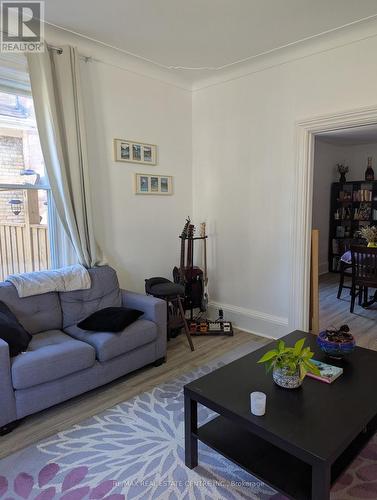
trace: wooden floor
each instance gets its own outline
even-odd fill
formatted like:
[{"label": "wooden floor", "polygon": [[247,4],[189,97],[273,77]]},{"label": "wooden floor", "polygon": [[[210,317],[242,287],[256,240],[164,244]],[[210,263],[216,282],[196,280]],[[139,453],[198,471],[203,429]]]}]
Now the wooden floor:
[{"label": "wooden floor", "polygon": [[340,327],[343,324],[348,324],[359,346],[377,350],[377,303],[370,307],[372,308],[364,309],[356,304],[355,306],[354,313],[350,314],[350,299],[349,290],[344,289],[340,300],[336,299],[339,280],[339,275],[334,273],[329,273],[324,275],[320,276],[319,284],[320,290],[320,330],[330,326]]},{"label": "wooden floor", "polygon": [[66,402],[27,418],[11,433],[0,438],[0,458],[1,458],[50,436],[121,402],[125,401],[142,392],[147,391],[159,384],[176,377],[181,374],[202,366],[212,360],[238,348],[242,353],[243,347],[247,349],[246,344],[257,341],[261,346],[269,340],[241,331],[235,331],[235,335],[231,337],[194,337],[195,352],[190,352],[186,338],[183,334],[168,342],[168,351],[167,362],[159,367],[146,367],[109,384]]}]

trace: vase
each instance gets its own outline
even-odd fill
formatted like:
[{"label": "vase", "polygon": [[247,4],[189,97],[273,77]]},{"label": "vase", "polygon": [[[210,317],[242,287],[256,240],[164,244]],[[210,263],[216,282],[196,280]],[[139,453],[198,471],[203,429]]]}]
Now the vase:
[{"label": "vase", "polygon": [[377,248],[377,242],[368,242],[368,243],[367,247],[370,248]]},{"label": "vase", "polygon": [[273,368],[273,379],[275,383],[281,387],[289,389],[294,389],[300,387],[302,383],[302,379],[300,378],[299,369],[293,374],[289,373],[288,369],[284,368]]},{"label": "vase", "polygon": [[345,173],[341,173],[340,176],[339,182],[342,184],[346,183],[346,178]]}]

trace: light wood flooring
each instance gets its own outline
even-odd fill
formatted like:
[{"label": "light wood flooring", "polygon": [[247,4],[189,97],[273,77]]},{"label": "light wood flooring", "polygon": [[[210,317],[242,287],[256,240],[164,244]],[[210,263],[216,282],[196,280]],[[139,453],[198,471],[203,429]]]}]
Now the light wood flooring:
[{"label": "light wood flooring", "polygon": [[255,341],[261,346],[269,340],[241,331],[235,331],[235,335],[231,337],[194,337],[195,352],[190,352],[186,338],[183,334],[168,342],[168,349],[167,362],[159,367],[146,367],[104,386],[70,400],[66,402],[26,418],[13,432],[0,438],[0,458],[6,456],[32,444],[68,428],[104,410],[129,399],[162,383],[201,366],[216,358],[236,349],[241,352],[248,352],[247,345]]},{"label": "light wood flooring", "polygon": [[330,326],[340,327],[343,324],[348,324],[359,346],[377,350],[377,303],[372,305],[369,309],[364,309],[355,303],[354,313],[350,314],[350,297],[349,290],[343,289],[341,299],[337,299],[337,293],[339,281],[339,275],[335,273],[329,273],[324,275],[320,276],[319,282],[320,294],[320,330]]}]

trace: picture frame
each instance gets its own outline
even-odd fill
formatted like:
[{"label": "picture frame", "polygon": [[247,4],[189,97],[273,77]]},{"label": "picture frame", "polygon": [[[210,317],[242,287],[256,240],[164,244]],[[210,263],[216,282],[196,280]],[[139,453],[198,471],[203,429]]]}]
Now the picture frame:
[{"label": "picture frame", "polygon": [[135,194],[156,195],[173,195],[173,177],[168,175],[161,175],[149,174],[135,173],[134,180],[134,190]]},{"label": "picture frame", "polygon": [[135,163],[153,166],[157,164],[157,145],[149,144],[135,141],[120,139],[114,139],[114,161],[124,162]]}]

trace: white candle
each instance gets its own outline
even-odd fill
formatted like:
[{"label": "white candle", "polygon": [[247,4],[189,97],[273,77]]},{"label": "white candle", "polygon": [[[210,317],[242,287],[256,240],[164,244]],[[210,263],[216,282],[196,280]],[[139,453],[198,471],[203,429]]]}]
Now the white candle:
[{"label": "white candle", "polygon": [[265,414],[266,408],[266,394],[262,392],[252,392],[250,395],[250,401],[251,413],[257,416],[262,416]]}]

